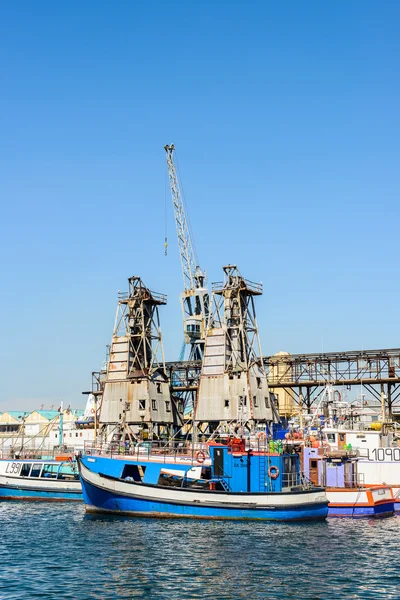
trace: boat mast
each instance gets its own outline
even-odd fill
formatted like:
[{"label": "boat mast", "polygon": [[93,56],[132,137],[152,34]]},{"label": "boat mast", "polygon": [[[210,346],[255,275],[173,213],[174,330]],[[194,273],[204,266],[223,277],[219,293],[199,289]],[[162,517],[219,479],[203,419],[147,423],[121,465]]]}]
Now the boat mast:
[{"label": "boat mast", "polygon": [[63,443],[63,400],[61,400],[60,412],[59,423],[59,446],[61,447]]}]

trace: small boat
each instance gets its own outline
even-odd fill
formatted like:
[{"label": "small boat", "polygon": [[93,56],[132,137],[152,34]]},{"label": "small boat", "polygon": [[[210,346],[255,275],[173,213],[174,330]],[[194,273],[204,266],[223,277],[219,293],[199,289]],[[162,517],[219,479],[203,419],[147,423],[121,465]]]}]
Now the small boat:
[{"label": "small boat", "polygon": [[58,501],[82,501],[83,497],[77,469],[73,461],[16,459],[12,460],[0,460],[0,500]]},{"label": "small boat", "polygon": [[176,459],[166,451],[164,455],[148,453],[145,457],[138,452],[136,456],[109,456],[101,454],[87,454],[78,459],[84,501],[88,512],[112,513],[120,515],[212,519],[244,519],[284,521],[321,520],[327,518],[328,502],[324,489],[305,480],[300,471],[299,454],[283,454],[246,450],[244,440],[233,439],[227,444],[208,444],[209,458],[204,450],[199,450],[192,459],[182,453]]},{"label": "small boat", "polygon": [[307,477],[317,485],[326,485],[326,492],[329,502],[328,517],[382,517],[393,516],[395,509],[395,498],[391,486],[383,484],[377,485],[364,485],[360,480],[357,472],[358,460],[357,452],[350,450],[339,450],[333,451],[325,447],[315,448],[303,447],[303,457],[304,471]]},{"label": "small boat", "polygon": [[322,431],[326,443],[331,452],[337,452],[353,451],[357,453],[357,474],[360,481],[366,486],[386,485],[391,488],[395,499],[395,511],[400,512],[400,448],[397,441],[398,434],[388,431],[383,434],[381,430],[375,430],[326,427]]}]

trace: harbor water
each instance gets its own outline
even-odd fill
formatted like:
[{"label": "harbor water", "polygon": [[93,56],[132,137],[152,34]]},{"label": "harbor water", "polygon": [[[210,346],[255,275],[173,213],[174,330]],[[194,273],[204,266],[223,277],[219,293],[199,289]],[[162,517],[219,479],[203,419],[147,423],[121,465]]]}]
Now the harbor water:
[{"label": "harbor water", "polygon": [[154,519],[132,519],[85,514],[83,504],[36,504],[12,502],[0,502],[1,537],[0,556],[1,573],[0,598],[5,600],[30,598],[101,599],[135,598],[169,600],[288,599],[331,600],[347,598],[390,599],[399,598],[400,576],[397,551],[400,528],[400,518],[394,517],[383,520],[331,520],[320,523],[294,523],[206,521]]}]

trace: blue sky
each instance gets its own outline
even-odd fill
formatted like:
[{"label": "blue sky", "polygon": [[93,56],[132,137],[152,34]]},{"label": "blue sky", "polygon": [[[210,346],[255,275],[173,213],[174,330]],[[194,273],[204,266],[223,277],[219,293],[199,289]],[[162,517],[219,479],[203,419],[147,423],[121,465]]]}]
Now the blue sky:
[{"label": "blue sky", "polygon": [[257,304],[263,353],[328,351],[399,346],[399,257],[397,232],[399,215],[399,3],[394,1],[298,2],[179,1],[59,2],[0,2],[0,243],[2,262],[0,309],[0,353],[2,380],[0,409],[25,409],[64,401],[78,407],[85,401],[80,391],[89,389],[91,371],[99,368],[111,336],[118,289],[125,289],[127,276],[139,274],[150,288],[168,294],[169,303],[161,312],[166,359],[178,358],[182,338],[179,296],[182,280],[170,196],[167,188],[168,257],[164,257],[165,143],[175,143],[199,259],[211,281],[220,280],[222,264],[237,263],[245,277],[264,283],[264,294]]}]

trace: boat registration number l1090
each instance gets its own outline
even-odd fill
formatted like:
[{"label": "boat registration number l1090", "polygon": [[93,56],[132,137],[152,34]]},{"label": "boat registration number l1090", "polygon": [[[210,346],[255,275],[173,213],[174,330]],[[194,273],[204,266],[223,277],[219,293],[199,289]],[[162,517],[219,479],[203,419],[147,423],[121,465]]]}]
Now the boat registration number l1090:
[{"label": "boat registration number l1090", "polygon": [[22,465],[23,464],[19,463],[14,462],[12,463],[8,463],[6,467],[6,473],[14,474],[18,474],[20,472]]},{"label": "boat registration number l1090", "polygon": [[400,448],[378,448],[371,450],[367,449],[367,453],[366,458],[370,461],[377,461],[381,462],[388,461],[393,461],[400,462]]}]

